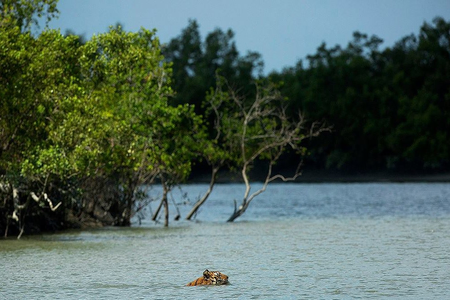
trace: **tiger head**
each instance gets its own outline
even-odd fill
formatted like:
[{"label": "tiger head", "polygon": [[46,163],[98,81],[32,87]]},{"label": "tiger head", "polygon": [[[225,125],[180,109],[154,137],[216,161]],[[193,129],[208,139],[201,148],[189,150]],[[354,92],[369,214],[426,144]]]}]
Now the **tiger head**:
[{"label": "tiger head", "polygon": [[218,271],[213,271],[205,270],[203,273],[203,277],[201,277],[187,284],[188,286],[207,285],[224,285],[229,283],[228,280],[228,276]]}]

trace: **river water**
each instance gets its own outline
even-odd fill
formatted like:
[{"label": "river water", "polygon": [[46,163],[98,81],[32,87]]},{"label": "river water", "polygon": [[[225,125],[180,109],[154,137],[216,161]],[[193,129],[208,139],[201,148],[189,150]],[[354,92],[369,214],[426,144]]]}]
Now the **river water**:
[{"label": "river water", "polygon": [[[172,221],[168,229],[145,218],[130,228],[108,228],[24,237],[20,240],[0,240],[0,299],[279,299],[450,299],[450,183],[380,184],[273,184],[251,204],[248,211],[234,223],[224,223],[234,208],[233,199],[239,200],[245,187],[240,184],[218,185],[213,194],[194,222]],[[200,276],[206,268],[210,270],[218,270],[228,275],[231,284],[226,286],[188,287],[183,285]],[[172,194],[176,203],[192,201],[208,187],[202,184],[184,186]],[[189,209],[189,205],[179,205],[182,215]],[[176,209],[172,206],[172,218]]]}]

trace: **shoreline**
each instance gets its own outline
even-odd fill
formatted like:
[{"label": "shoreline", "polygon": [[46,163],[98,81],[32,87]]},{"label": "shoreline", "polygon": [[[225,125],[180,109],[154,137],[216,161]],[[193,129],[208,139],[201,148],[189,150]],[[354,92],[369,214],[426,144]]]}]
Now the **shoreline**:
[{"label": "shoreline", "polygon": [[311,172],[306,172],[296,180],[296,182],[315,183],[323,182],[336,183],[340,182],[344,183],[346,182],[350,183],[367,182],[394,182],[399,183],[403,182],[407,183],[422,182],[428,183],[437,182],[435,183],[442,182],[440,183],[450,182],[450,173],[428,174],[393,174],[384,172],[364,173],[349,174],[341,173],[330,173],[319,171],[309,171]]},{"label": "shoreline", "polygon": [[[371,183],[369,182],[378,183],[388,182],[397,183],[417,183],[421,182],[426,183],[450,183],[450,172],[432,173],[393,173],[384,171],[376,172],[347,172],[323,170],[306,170],[294,181],[289,181],[292,183]],[[223,171],[219,173],[216,183],[224,184],[229,183],[244,183],[239,174]],[[198,174],[187,181],[188,184],[195,183],[209,183],[210,179],[209,174]],[[252,172],[249,177],[251,182],[261,182],[265,179]],[[280,180],[276,180],[277,183],[284,182]]]}]

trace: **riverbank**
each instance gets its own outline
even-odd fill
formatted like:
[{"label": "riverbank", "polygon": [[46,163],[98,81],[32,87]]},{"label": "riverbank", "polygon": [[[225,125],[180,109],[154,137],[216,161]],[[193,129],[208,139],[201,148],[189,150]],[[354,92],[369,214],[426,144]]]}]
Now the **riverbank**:
[{"label": "riverbank", "polygon": [[306,171],[298,178],[297,182],[309,182],[313,183],[320,182],[450,182],[450,173],[401,173],[379,172],[372,172],[368,173],[362,172],[357,172],[353,173],[345,172],[314,170]]},{"label": "riverbank", "polygon": [[[301,175],[293,182],[302,183],[338,183],[377,182],[450,182],[450,172],[436,172],[432,173],[414,172],[390,172],[386,171],[364,172],[351,172],[331,170],[304,170]],[[218,175],[217,183],[228,183],[243,182],[243,181],[239,174],[223,171]],[[210,180],[210,174],[197,174],[190,179],[187,183],[208,183]],[[252,181],[263,181],[265,177],[261,176],[262,172],[254,171],[249,176]],[[293,172],[286,172],[287,176]]]}]

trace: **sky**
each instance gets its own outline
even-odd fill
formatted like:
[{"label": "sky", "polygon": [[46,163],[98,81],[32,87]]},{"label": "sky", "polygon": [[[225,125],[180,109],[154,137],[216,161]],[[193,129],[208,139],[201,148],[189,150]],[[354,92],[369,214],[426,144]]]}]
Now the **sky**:
[{"label": "sky", "polygon": [[305,59],[307,55],[314,54],[319,46],[324,42],[330,47],[337,45],[344,47],[351,41],[353,32],[358,31],[370,35],[375,35],[383,39],[382,48],[391,46],[405,36],[418,33],[424,22],[431,23],[436,16],[443,17],[446,21],[450,21],[450,0],[265,0],[60,0],[58,6],[60,13],[59,18],[50,22],[50,28],[59,28],[63,34],[69,29],[88,38],[95,34],[106,32],[109,26],[120,22],[126,31],[136,31],[143,27],[149,29],[156,29],[161,42],[166,43],[178,36],[188,24],[189,19],[195,19],[199,23],[202,40],[210,32],[217,28],[224,30],[232,29],[235,34],[236,47],[242,56],[249,51],[255,51],[261,54],[265,65],[264,72],[279,71],[286,67],[292,67],[301,59]]}]

